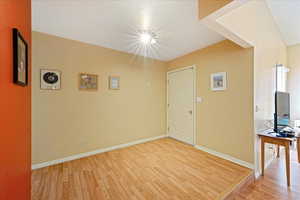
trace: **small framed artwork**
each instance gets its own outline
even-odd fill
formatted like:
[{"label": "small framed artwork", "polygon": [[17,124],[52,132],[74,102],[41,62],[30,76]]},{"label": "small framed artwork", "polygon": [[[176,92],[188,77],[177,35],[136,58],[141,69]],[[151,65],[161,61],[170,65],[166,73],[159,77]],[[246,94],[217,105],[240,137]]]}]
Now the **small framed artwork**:
[{"label": "small framed artwork", "polygon": [[28,46],[26,42],[19,31],[17,31],[19,30],[14,28],[13,31],[13,81],[14,83],[22,86],[26,86],[28,83]]},{"label": "small framed artwork", "polygon": [[120,90],[120,77],[118,76],[110,76],[109,79],[109,89],[112,90]]},{"label": "small framed artwork", "polygon": [[79,90],[92,91],[97,91],[98,89],[98,75],[94,74],[92,74],[80,73],[79,76]]},{"label": "small framed artwork", "polygon": [[40,86],[42,90],[59,90],[61,87],[61,72],[57,70],[55,70],[41,69],[40,74]]},{"label": "small framed artwork", "polygon": [[211,74],[211,90],[215,91],[219,91],[226,90],[227,88],[227,73],[225,72],[221,72],[217,73]]}]

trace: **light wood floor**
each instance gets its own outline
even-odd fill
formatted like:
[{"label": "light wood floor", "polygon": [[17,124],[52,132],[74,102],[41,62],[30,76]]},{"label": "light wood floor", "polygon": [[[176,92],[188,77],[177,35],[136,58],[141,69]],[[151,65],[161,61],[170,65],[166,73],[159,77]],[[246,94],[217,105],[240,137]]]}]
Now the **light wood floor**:
[{"label": "light wood floor", "polygon": [[222,159],[218,158],[196,149],[190,146],[169,138],[165,138],[147,143],[96,155],[90,157],[53,166],[33,171],[32,176],[32,200],[126,200],[161,200],[209,200],[220,199],[235,187],[239,182],[250,174],[251,170]]},{"label": "light wood floor", "polygon": [[239,195],[234,199],[239,200],[300,200],[300,165],[297,161],[297,155],[295,150],[291,154],[291,187],[289,188],[287,187],[285,170],[285,162],[284,149],[281,149],[281,155],[280,159],[275,159],[265,172],[265,176],[260,178],[252,184],[247,187],[239,192]]}]

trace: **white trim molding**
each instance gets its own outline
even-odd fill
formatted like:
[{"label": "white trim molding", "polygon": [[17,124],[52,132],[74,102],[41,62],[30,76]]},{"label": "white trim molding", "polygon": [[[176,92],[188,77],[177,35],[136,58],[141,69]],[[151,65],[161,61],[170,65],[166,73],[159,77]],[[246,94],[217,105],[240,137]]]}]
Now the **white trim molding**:
[{"label": "white trim molding", "polygon": [[[265,168],[265,170],[269,167],[276,158],[276,154],[273,154],[271,158],[270,159],[266,161]],[[259,167],[259,170],[255,172],[255,178],[258,179],[261,175],[262,171],[261,173],[261,167]]]},{"label": "white trim molding", "polygon": [[106,152],[131,146],[138,144],[140,144],[155,140],[167,137],[167,135],[162,135],[154,137],[138,140],[131,142],[114,146],[109,147],[89,152],[83,153],[78,154],[55,160],[45,162],[32,165],[32,170],[38,169],[54,165],[62,163],[69,161],[76,160],[82,158],[87,157],[98,154]]},{"label": "white trim molding", "polygon": [[203,151],[213,155],[224,159],[232,162],[245,167],[250,169],[254,169],[254,164],[249,163],[245,161],[238,159],[229,155],[212,150],[203,146],[197,145],[195,145],[195,149],[196,148]]}]

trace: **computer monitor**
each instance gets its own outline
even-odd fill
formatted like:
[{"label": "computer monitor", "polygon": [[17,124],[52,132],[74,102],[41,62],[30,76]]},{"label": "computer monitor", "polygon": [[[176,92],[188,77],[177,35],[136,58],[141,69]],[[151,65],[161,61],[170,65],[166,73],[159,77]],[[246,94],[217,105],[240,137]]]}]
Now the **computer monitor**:
[{"label": "computer monitor", "polygon": [[278,92],[278,90],[275,94],[275,105],[274,124],[274,132],[280,133],[281,130],[286,127],[289,126],[290,122],[290,97],[289,93],[283,92]]}]

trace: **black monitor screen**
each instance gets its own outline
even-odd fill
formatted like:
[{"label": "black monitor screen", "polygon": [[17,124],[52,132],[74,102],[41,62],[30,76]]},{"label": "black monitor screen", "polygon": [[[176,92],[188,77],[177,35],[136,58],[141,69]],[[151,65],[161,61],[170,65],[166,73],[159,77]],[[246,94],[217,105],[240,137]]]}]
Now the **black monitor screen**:
[{"label": "black monitor screen", "polygon": [[287,126],[289,125],[290,117],[290,97],[289,93],[281,92],[276,92],[275,103],[275,112],[277,116],[277,126]]}]

